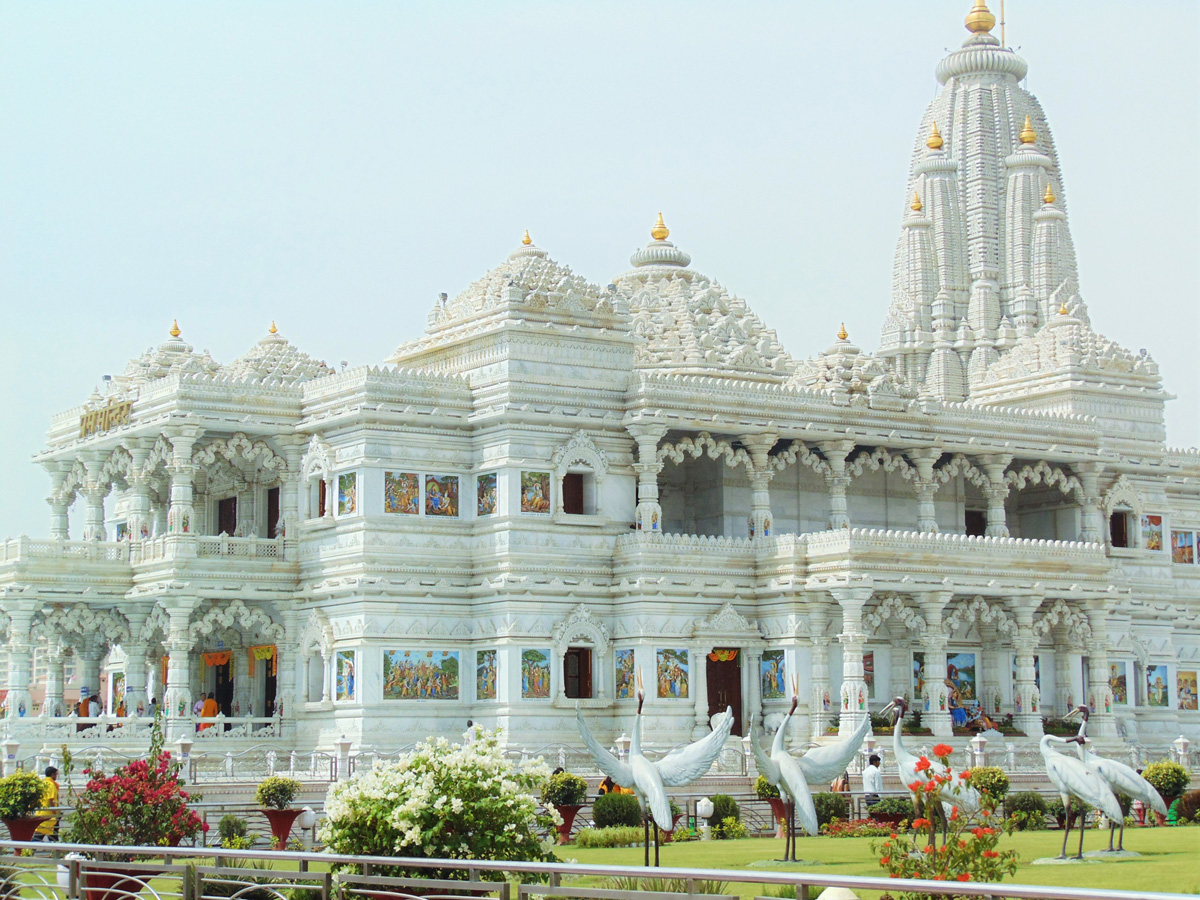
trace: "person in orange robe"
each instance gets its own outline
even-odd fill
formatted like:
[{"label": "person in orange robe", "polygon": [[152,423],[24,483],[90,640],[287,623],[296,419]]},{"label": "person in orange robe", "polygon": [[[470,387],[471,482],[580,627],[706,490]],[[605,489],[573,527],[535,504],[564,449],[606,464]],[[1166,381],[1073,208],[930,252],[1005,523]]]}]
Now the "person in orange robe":
[{"label": "person in orange robe", "polygon": [[[219,713],[219,707],[210,691],[205,697],[201,712],[201,718],[211,718],[216,717]],[[200,731],[212,727],[212,723],[204,723],[200,725]]]}]

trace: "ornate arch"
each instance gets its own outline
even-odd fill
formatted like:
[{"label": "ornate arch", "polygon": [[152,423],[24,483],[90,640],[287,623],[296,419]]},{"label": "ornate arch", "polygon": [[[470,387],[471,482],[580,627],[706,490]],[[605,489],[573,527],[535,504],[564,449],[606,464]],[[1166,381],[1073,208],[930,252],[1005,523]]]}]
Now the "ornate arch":
[{"label": "ornate arch", "polygon": [[916,470],[902,454],[892,454],[886,447],[880,446],[871,451],[863,450],[846,462],[846,473],[853,477],[861,477],[866,470],[874,471],[897,472],[906,480],[913,481],[917,476]]},{"label": "ornate arch", "polygon": [[658,449],[657,457],[660,462],[668,458],[677,464],[683,462],[686,456],[698,459],[703,453],[715,460],[724,457],[725,465],[733,469],[742,464],[748,473],[754,470],[753,463],[748,453],[743,449],[735,449],[728,440],[716,440],[707,432],[700,432],[694,437],[685,437],[673,444],[664,444]]},{"label": "ornate arch", "polygon": [[940,486],[961,475],[977,487],[986,490],[989,486],[989,480],[985,472],[981,470],[967,457],[960,453],[956,453],[944,464],[935,469],[934,474],[936,483]]},{"label": "ornate arch", "polygon": [[316,650],[323,657],[330,657],[334,636],[332,628],[325,613],[318,609],[313,609],[310,613],[299,641],[299,653],[305,656]]},{"label": "ornate arch", "polygon": [[169,615],[161,603],[156,603],[152,610],[143,623],[138,635],[140,642],[151,644],[157,634],[162,634],[165,638],[169,631]]},{"label": "ornate arch", "polygon": [[40,623],[36,620],[31,629],[35,635],[45,636],[48,640],[55,635],[96,635],[110,644],[123,644],[130,640],[130,628],[128,620],[114,608],[96,608],[84,601],[63,607],[56,607],[48,614],[41,614]]},{"label": "ornate arch", "polygon": [[117,445],[100,469],[98,479],[101,484],[110,484],[118,480],[127,484],[133,471],[133,460],[131,455],[125,447]]},{"label": "ornate arch", "polygon": [[581,464],[588,466],[594,473],[597,479],[602,479],[608,470],[609,465],[605,452],[597,447],[591,438],[582,428],[574,433],[570,439],[556,450],[551,460],[558,478],[562,478],[567,472],[570,466]]},{"label": "ornate arch", "polygon": [[206,468],[213,465],[221,458],[240,469],[248,465],[251,470],[281,476],[287,472],[287,464],[284,458],[276,454],[264,440],[252,440],[243,433],[237,433],[227,439],[218,438],[210,442],[193,454],[192,463],[197,466]]},{"label": "ornate arch", "polygon": [[800,440],[793,440],[784,451],[770,458],[770,468],[776,471],[781,471],[796,463],[806,466],[815,472],[825,477],[832,475],[832,470],[826,461]]},{"label": "ornate arch", "polygon": [[333,456],[329,443],[314,433],[301,460],[301,479],[307,480],[318,475],[326,481],[330,481],[333,468]]},{"label": "ornate arch", "polygon": [[164,435],[159,435],[154,444],[143,465],[141,475],[146,476],[152,475],[159,467],[164,467],[173,459],[173,449],[169,440]]},{"label": "ornate arch", "polygon": [[1125,474],[1121,474],[1113,483],[1105,493],[1102,502],[1102,509],[1106,518],[1111,517],[1117,506],[1121,504],[1127,505],[1139,520],[1143,512],[1144,504],[1141,494],[1129,480]]},{"label": "ornate arch", "polygon": [[907,628],[918,635],[924,635],[928,626],[925,620],[917,611],[905,604],[902,598],[898,594],[892,593],[884,595],[880,603],[863,620],[865,630],[868,635],[874,635],[882,624],[888,619],[894,617]]},{"label": "ornate arch", "polygon": [[988,603],[982,596],[976,595],[968,602],[958,604],[944,620],[944,627],[948,636],[953,634],[957,629],[973,621],[994,624],[998,630],[1013,635],[1016,631],[1016,623],[1000,605]]},{"label": "ornate arch", "polygon": [[757,624],[749,620],[736,610],[732,602],[727,602],[715,612],[707,617],[695,619],[692,631],[694,638],[709,638],[719,641],[723,640],[735,644],[740,642],[761,640],[761,632]]},{"label": "ornate arch", "polygon": [[552,645],[556,656],[562,656],[573,641],[583,641],[591,645],[598,656],[606,655],[612,642],[609,630],[600,619],[593,614],[586,604],[580,603],[572,610],[570,614],[552,630]]},{"label": "ornate arch", "polygon": [[1069,606],[1063,599],[1059,598],[1052,603],[1034,624],[1034,630],[1039,636],[1044,637],[1057,625],[1061,622],[1066,628],[1069,633],[1086,646],[1091,641],[1092,635],[1090,625],[1085,615]]},{"label": "ornate arch", "polygon": [[241,599],[235,599],[227,603],[214,605],[198,620],[191,623],[188,633],[194,638],[212,634],[215,630],[238,626],[244,631],[257,627],[263,635],[274,640],[281,640],[285,633],[284,626],[276,623],[259,607],[247,607]]},{"label": "ornate arch", "polygon": [[1005,476],[1005,482],[1019,490],[1031,485],[1043,484],[1048,487],[1057,487],[1064,494],[1072,496],[1077,502],[1083,503],[1083,491],[1079,479],[1074,475],[1069,475],[1060,467],[1050,465],[1044,459],[1031,466],[1027,465],[1016,471],[1010,469]]},{"label": "ornate arch", "polygon": [[78,493],[79,489],[86,486],[88,479],[86,466],[82,460],[77,458],[73,462],[61,484],[54,492],[53,499],[59,502],[70,504]]}]

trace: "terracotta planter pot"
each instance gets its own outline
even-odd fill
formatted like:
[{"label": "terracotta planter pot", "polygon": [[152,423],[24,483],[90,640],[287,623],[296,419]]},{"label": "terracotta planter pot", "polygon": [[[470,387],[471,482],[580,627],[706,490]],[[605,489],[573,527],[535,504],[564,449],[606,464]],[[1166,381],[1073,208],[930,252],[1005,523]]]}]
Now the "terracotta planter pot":
[{"label": "terracotta planter pot", "polygon": [[42,815],[44,816],[32,816],[12,819],[6,818],[2,820],[9,832],[11,840],[15,841],[26,842],[32,841],[36,829],[39,825],[54,817]]},{"label": "terracotta planter pot", "polygon": [[576,817],[582,806],[578,805],[565,805],[554,807],[562,819],[562,824],[558,825],[557,829],[559,840],[559,844],[565,844],[569,843],[571,831]]},{"label": "terracotta planter pot", "polygon": [[270,824],[273,838],[272,849],[279,850],[286,849],[287,844],[294,821],[301,814],[302,810],[296,809],[262,809]]},{"label": "terracotta planter pot", "polygon": [[683,817],[683,813],[673,814],[671,830],[661,832],[662,843],[667,843],[671,842],[673,838],[673,834],[677,827],[678,821]]},{"label": "terracotta planter pot", "polygon": [[780,798],[767,798],[769,804],[776,824],[776,829],[775,838],[783,838],[786,836],[787,820],[787,805],[785,801]]},{"label": "terracotta planter pot", "polygon": [[893,825],[898,825],[908,817],[901,814],[894,814],[877,813],[869,816],[876,821],[882,822]]},{"label": "terracotta planter pot", "polygon": [[108,871],[93,869],[85,870],[83,881],[87,900],[129,900],[130,896],[138,894],[145,886],[152,876],[149,872],[139,877],[128,871]]}]

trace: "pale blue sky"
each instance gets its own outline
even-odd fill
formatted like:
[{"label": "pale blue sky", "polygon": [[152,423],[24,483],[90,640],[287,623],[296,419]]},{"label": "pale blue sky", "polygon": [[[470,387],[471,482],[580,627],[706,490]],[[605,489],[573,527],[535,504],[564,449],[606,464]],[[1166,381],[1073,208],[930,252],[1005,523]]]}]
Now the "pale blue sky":
[{"label": "pale blue sky", "polygon": [[[601,284],[623,270],[660,210],[697,267],[747,299],[797,357],[826,348],[842,319],[861,346],[873,350],[890,297],[892,255],[905,202],[905,177],[917,122],[937,87],[933,67],[963,39],[968,0],[891,3],[395,3],[391,2],[25,3],[0,3],[0,343],[10,379],[4,388],[0,535],[48,533],[47,477],[27,460],[41,448],[50,414],[82,402],[105,373],[120,373],[128,359],[162,340],[176,315],[187,340],[228,362],[252,346],[273,318],[287,337],[329,363],[380,363],[398,343],[419,335],[439,290],[454,294],[506,256],[526,227],[552,256]],[[1200,5],[1192,1],[1140,3],[1011,0],[1008,37],[1030,64],[1029,86],[1046,106],[1063,168],[1085,300],[1097,329],[1131,349],[1148,348],[1178,399],[1168,405],[1169,444],[1197,445],[1200,323],[1197,61]]]}]

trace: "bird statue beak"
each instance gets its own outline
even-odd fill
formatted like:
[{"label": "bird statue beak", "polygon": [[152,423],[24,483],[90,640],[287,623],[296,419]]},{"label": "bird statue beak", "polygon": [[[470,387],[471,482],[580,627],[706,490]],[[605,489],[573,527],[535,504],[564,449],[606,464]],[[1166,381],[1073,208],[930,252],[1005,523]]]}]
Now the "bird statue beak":
[{"label": "bird statue beak", "polygon": [[895,700],[889,703],[879,711],[879,715],[881,716],[885,715],[895,709],[896,705]]},{"label": "bird statue beak", "polygon": [[1079,712],[1078,708],[1074,708],[1064,715],[1063,719],[1066,721],[1070,720],[1078,716]]}]

